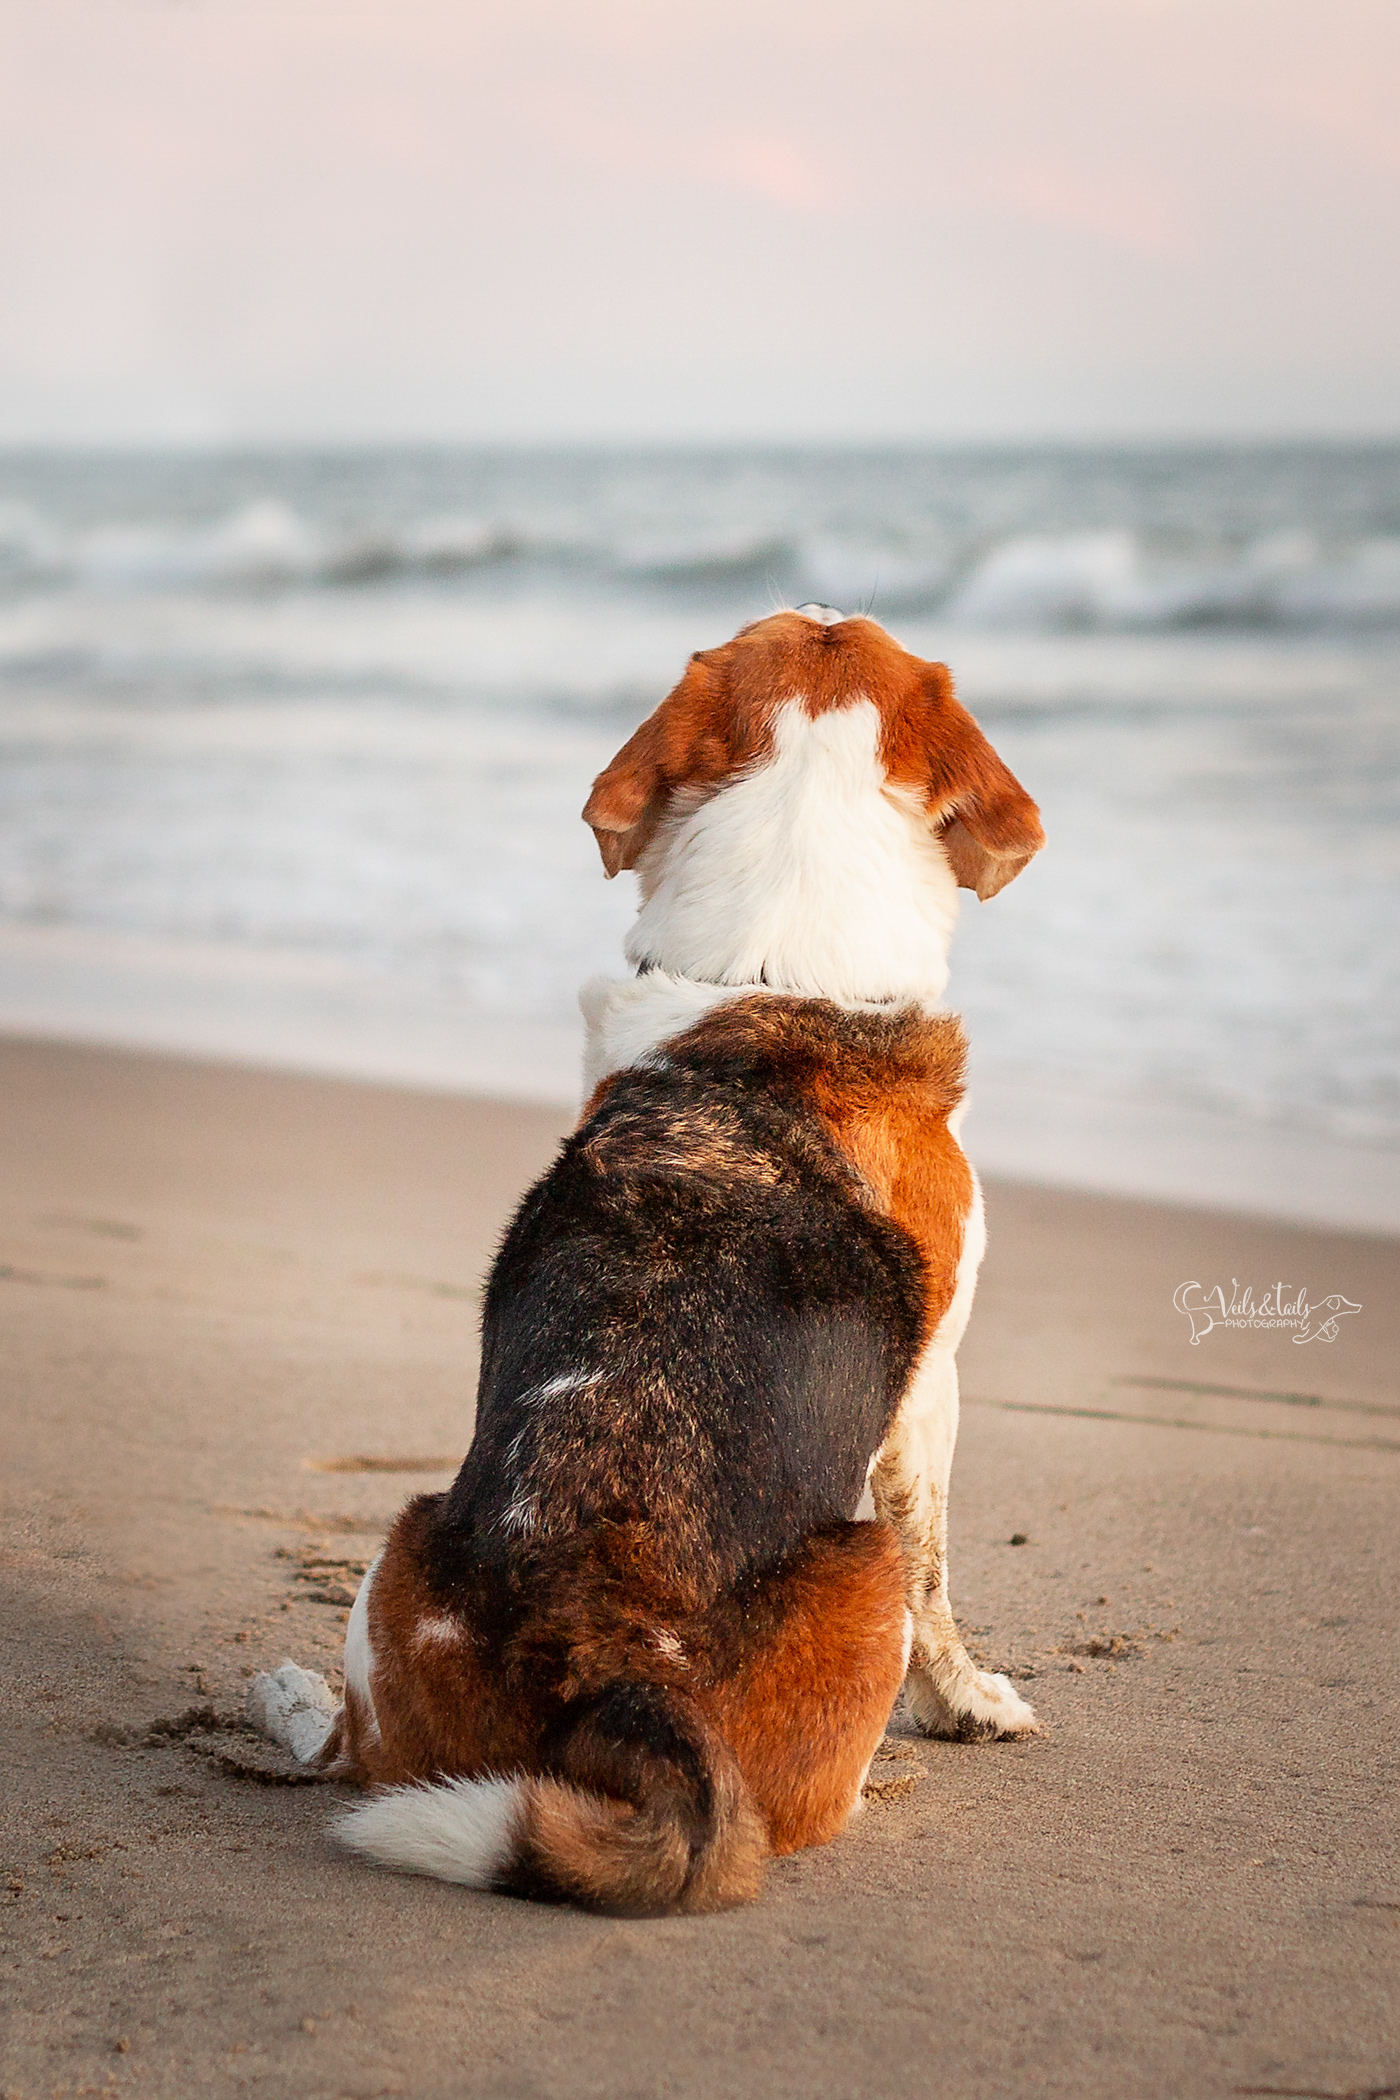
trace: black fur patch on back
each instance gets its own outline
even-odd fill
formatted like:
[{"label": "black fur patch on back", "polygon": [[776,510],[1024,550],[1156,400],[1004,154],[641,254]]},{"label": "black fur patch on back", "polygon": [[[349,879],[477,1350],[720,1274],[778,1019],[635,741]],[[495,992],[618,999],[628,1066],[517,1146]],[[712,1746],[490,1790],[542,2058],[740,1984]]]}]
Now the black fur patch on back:
[{"label": "black fur patch on back", "polygon": [[476,1439],[442,1511],[434,1570],[443,1588],[457,1587],[468,1567],[505,1576],[602,1524],[643,1528],[657,1579],[696,1606],[783,1558],[814,1530],[851,1516],[919,1351],[923,1262],[910,1236],[872,1209],[868,1192],[791,1079],[760,1061],[751,1069],[681,1047],[667,1067],[625,1071],[521,1204],[492,1271],[485,1303]]}]

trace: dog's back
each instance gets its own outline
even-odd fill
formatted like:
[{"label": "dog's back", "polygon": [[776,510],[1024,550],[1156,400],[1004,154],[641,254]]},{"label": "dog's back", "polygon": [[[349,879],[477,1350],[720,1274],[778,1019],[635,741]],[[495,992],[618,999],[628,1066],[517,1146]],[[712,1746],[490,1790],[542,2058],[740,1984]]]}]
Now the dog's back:
[{"label": "dog's back", "polygon": [[[448,1505],[474,1552],[496,1567],[533,1541],[584,1533],[601,1518],[650,1525],[679,1582],[711,1595],[794,1549],[814,1528],[847,1518],[860,1500],[870,1456],[884,1438],[923,1337],[923,1264],[910,1236],[873,1205],[870,1189],[805,1091],[739,1015],[729,1015],[725,1051],[712,1045],[713,1023],[680,1040],[660,1069],[635,1068],[617,1077],[517,1214],[492,1273],[485,1310],[483,1365],[475,1442]],[[853,1026],[836,1008],[801,1002],[807,1041],[833,1073]]]}]

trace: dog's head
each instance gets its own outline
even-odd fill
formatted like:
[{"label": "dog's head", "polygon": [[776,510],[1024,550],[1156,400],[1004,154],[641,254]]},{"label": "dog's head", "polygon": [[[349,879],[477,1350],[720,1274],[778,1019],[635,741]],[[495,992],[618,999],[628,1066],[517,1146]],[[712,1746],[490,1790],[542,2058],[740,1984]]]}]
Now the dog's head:
[{"label": "dog's head", "polygon": [[1015,877],[1045,842],[1037,808],[957,700],[947,666],[914,658],[873,620],[809,606],[756,621],[723,646],[694,654],[681,680],[598,777],[582,814],[594,831],[608,877],[636,866],[671,815],[691,811],[759,772],[774,760],[779,714],[793,707],[811,720],[861,705],[875,710],[875,758],[891,794],[921,808],[958,885],[989,899]]}]

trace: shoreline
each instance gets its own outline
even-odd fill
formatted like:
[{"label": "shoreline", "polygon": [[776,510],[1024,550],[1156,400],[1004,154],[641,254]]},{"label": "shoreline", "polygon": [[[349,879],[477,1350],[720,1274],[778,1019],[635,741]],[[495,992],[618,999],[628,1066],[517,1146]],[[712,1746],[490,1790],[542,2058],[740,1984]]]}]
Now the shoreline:
[{"label": "shoreline", "polygon": [[[564,1111],[578,1108],[582,1021],[532,1021],[480,1014],[459,996],[374,976],[326,958],[59,928],[0,925],[0,1040],[75,1044]],[[964,1143],[979,1173],[1029,1185],[1174,1204],[1355,1234],[1400,1237],[1400,1150],[1233,1116],[1160,1095],[1118,1094],[979,1067],[975,1046]]]}]

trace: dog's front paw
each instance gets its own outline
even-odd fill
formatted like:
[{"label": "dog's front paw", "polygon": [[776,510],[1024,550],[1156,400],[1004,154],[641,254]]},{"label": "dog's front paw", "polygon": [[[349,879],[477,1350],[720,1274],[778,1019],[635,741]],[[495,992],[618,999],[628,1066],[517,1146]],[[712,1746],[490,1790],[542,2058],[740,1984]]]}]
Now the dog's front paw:
[{"label": "dog's front paw", "polygon": [[291,1661],[284,1661],[276,1672],[259,1674],[249,1685],[245,1702],[245,1717],[254,1727],[291,1752],[300,1763],[310,1763],[324,1747],[336,1718],[337,1706],[328,1684],[319,1673],[305,1670]]},{"label": "dog's front paw", "polygon": [[948,1669],[914,1667],[906,1682],[906,1705],[921,1732],[939,1739],[966,1742],[1019,1739],[1040,1732],[1034,1708],[1022,1698],[1005,1675],[980,1671],[966,1659]]}]

